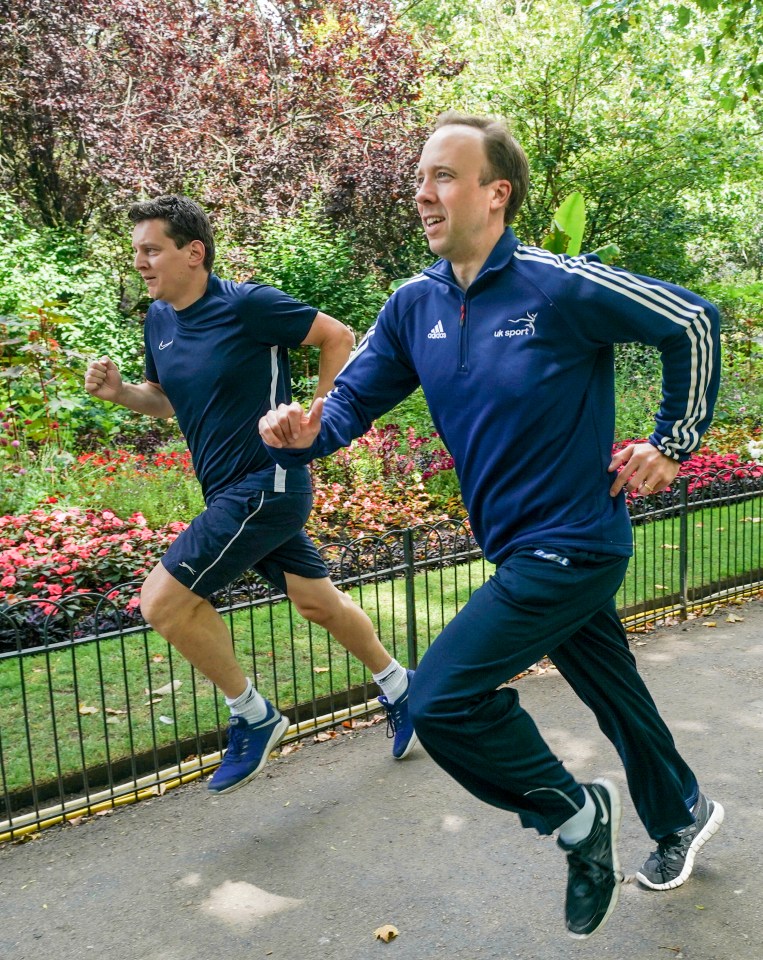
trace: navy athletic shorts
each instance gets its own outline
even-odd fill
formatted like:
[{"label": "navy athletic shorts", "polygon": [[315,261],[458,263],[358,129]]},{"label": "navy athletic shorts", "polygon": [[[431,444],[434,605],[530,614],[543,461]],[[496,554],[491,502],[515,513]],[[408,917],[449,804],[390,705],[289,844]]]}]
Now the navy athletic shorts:
[{"label": "navy athletic shorts", "polygon": [[241,484],[222,491],[172,544],[161,561],[168,572],[197,595],[205,598],[217,590],[226,587],[248,570],[254,570],[281,591],[286,592],[285,572],[311,579],[322,579],[330,575],[315,545],[303,529],[312,508],[312,493],[255,491],[249,484]]}]

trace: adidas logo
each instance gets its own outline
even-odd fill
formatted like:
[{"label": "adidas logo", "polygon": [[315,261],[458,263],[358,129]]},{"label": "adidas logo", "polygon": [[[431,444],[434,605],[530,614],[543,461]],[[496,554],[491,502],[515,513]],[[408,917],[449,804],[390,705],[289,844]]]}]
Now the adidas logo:
[{"label": "adidas logo", "polygon": [[440,319],[437,323],[428,334],[428,339],[446,339],[446,334]]}]

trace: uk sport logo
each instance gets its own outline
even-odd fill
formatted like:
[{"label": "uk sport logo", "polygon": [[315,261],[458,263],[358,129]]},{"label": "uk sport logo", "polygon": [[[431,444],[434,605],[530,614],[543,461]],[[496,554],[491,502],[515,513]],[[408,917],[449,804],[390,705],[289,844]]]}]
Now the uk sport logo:
[{"label": "uk sport logo", "polygon": [[428,334],[428,339],[446,339],[447,337],[446,333],[443,327],[441,320],[438,320],[436,324]]},{"label": "uk sport logo", "polygon": [[509,324],[508,328],[504,327],[494,331],[494,337],[509,339],[517,337],[530,337],[535,335],[535,322],[537,317],[537,313],[527,313],[525,316],[515,320],[510,319],[503,322]]}]

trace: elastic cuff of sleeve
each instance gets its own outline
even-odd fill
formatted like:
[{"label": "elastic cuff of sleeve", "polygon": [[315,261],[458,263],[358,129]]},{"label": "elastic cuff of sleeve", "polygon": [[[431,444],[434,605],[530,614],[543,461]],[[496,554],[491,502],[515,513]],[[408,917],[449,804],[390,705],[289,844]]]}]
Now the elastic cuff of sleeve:
[{"label": "elastic cuff of sleeve", "polygon": [[652,445],[664,455],[669,458],[677,462],[681,463],[690,458],[691,454],[674,450],[668,449],[661,443],[653,437],[648,438],[648,442]]}]

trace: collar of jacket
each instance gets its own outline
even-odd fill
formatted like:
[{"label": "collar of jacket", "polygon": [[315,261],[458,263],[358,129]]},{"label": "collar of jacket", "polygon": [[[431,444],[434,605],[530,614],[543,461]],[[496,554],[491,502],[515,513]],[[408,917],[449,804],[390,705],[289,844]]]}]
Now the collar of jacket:
[{"label": "collar of jacket", "polygon": [[[474,280],[467,290],[466,294],[475,293],[490,281],[493,275],[499,273],[508,266],[519,244],[518,240],[511,227],[506,227],[501,237],[496,244]],[[422,270],[423,274],[438,281],[443,282],[463,293],[454,276],[451,263],[441,258],[431,266]]]}]

